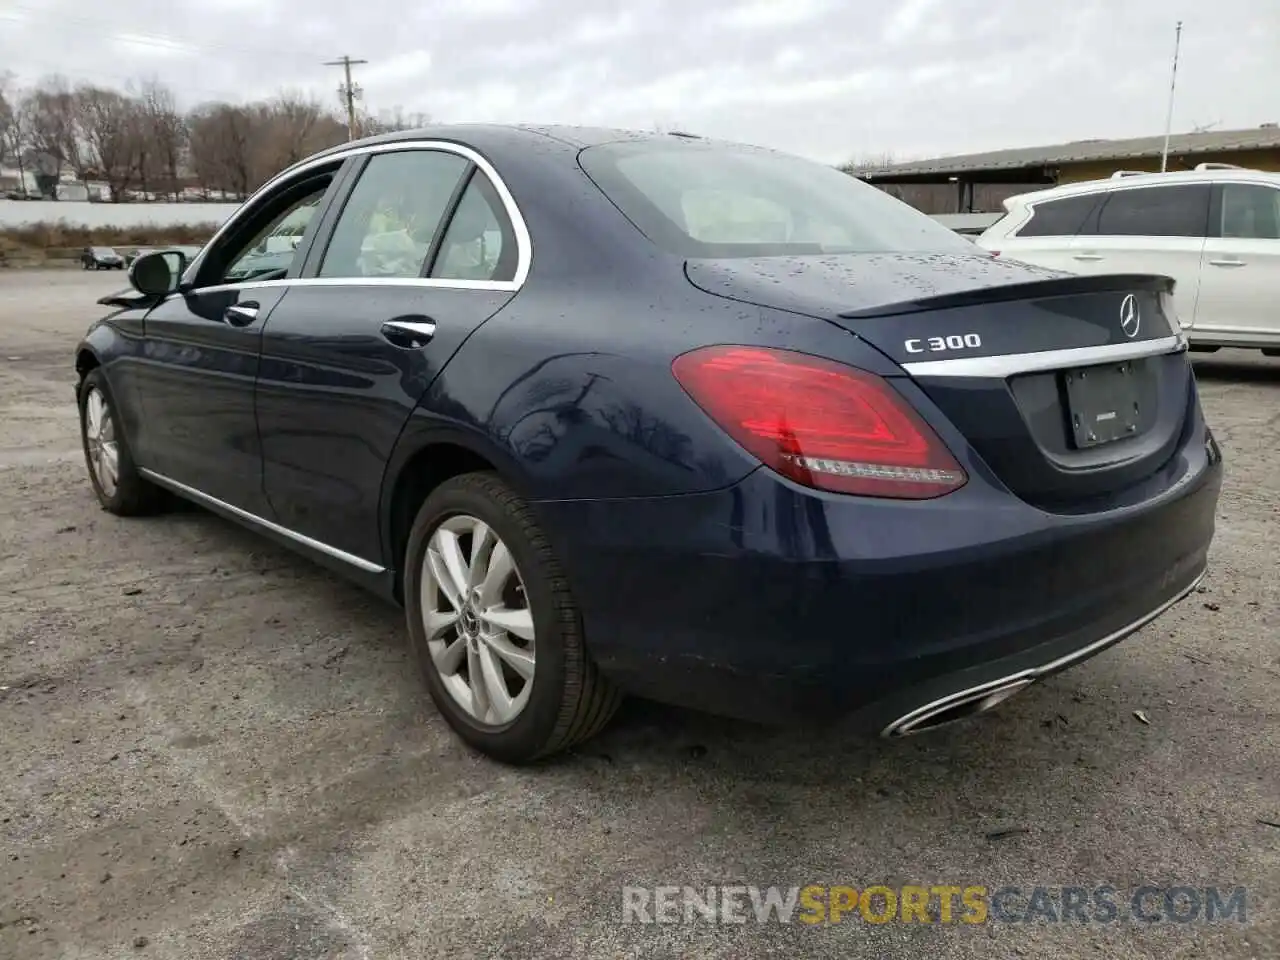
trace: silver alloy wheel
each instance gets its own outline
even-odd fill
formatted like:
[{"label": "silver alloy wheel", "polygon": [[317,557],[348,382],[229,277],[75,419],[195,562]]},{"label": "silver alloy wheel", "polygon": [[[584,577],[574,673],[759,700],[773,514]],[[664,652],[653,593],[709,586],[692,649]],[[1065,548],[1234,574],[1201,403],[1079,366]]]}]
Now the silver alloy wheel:
[{"label": "silver alloy wheel", "polygon": [[428,653],[449,695],[471,718],[485,725],[502,726],[516,719],[529,701],[535,670],[535,627],[522,579],[507,546],[485,522],[466,514],[449,517],[434,531],[428,543],[421,573],[421,607]]},{"label": "silver alloy wheel", "polygon": [[116,491],[119,475],[119,449],[115,434],[114,420],[104,394],[98,387],[92,387],[88,393],[85,406],[85,435],[92,469],[103,494],[110,499]]}]

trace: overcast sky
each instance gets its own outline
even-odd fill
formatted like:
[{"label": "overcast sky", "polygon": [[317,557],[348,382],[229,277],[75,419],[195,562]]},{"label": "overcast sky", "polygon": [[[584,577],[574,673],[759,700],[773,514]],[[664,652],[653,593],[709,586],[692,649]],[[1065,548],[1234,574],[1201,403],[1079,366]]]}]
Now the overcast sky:
[{"label": "overcast sky", "polygon": [[0,65],[28,83],[54,71],[79,81],[121,85],[131,77],[154,76],[170,84],[187,107],[201,100],[264,97],[286,88],[307,90],[333,104],[341,71],[321,63],[345,54],[371,61],[356,70],[368,107],[428,112],[435,120],[569,122],[650,128],[656,124],[784,148],[830,163],[891,153],[898,160],[1087,138],[1160,134],[1163,130],[1176,19],[1185,20],[1173,129],[1251,127],[1280,117],[1280,0],[701,0],[353,0],[35,0],[0,0]]}]

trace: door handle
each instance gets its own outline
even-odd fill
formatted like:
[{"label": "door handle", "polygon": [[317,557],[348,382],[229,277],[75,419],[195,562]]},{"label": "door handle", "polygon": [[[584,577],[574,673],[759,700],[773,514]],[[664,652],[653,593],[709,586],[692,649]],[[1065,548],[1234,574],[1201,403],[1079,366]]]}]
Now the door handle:
[{"label": "door handle", "polygon": [[224,314],[225,321],[232,326],[241,327],[247,326],[256,321],[259,310],[259,304],[255,302],[247,302],[226,307]]},{"label": "door handle", "polygon": [[1073,254],[1073,259],[1080,261],[1099,261],[1103,259],[1102,255],[1092,254]]},{"label": "door handle", "polygon": [[392,320],[383,323],[380,331],[383,337],[393,345],[405,349],[416,349],[426,346],[434,337],[436,330],[435,322],[424,318],[412,320]]},{"label": "door handle", "polygon": [[1230,267],[1244,266],[1246,265],[1244,261],[1236,259],[1213,259],[1208,262],[1213,266]]}]

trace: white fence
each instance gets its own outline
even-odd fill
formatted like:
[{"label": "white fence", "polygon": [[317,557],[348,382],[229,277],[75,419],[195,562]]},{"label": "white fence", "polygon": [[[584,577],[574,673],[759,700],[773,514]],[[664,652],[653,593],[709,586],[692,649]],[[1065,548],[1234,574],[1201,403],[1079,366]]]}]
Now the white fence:
[{"label": "white fence", "polygon": [[33,224],[63,221],[68,225],[93,228],[108,227],[172,226],[206,224],[221,224],[237,207],[237,203],[123,203],[117,204],[80,201],[28,201],[0,199],[0,230]]}]

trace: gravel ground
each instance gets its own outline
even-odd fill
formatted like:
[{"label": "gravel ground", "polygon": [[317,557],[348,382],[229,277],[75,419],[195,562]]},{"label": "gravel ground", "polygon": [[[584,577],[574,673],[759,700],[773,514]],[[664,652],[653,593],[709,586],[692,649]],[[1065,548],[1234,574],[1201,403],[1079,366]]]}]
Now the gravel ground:
[{"label": "gravel ground", "polygon": [[[289,553],[195,508],[144,521],[120,521],[97,508],[84,473],[72,396],[71,349],[120,275],[0,271],[0,957],[294,960],[505,957],[1054,957],[1280,957],[1280,591],[1278,569],[1280,362],[1232,351],[1196,362],[1209,415],[1229,462],[1210,574],[1202,590],[1120,647],[1033,689],[981,721],[901,744],[806,739],[635,702],[580,753],[533,771],[507,770],[467,752],[450,734],[409,672],[399,613]],[[855,916],[838,925],[621,922],[624,885],[804,884],[1113,885],[1126,893],[1143,884],[1247,887],[1247,922],[871,924]]]}]

